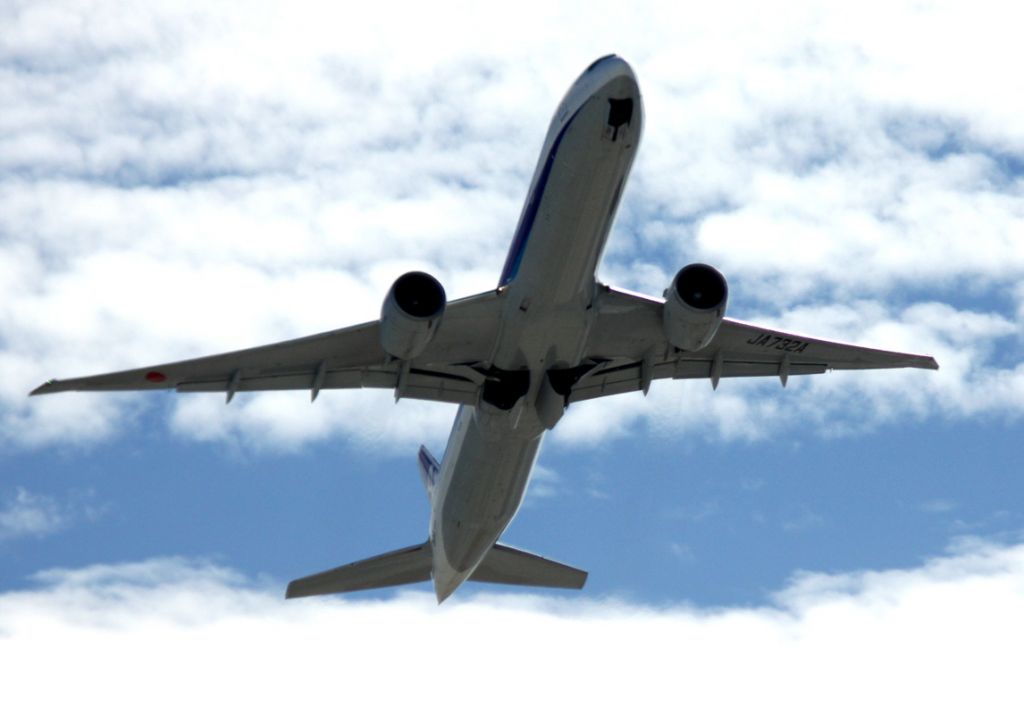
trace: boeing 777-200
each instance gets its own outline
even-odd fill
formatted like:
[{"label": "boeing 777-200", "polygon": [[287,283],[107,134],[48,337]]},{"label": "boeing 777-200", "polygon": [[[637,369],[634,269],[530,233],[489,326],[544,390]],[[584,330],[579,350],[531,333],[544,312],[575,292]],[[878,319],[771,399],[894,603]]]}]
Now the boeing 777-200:
[{"label": "boeing 777-200", "polygon": [[721,378],[775,376],[785,385],[789,377],[837,369],[938,368],[933,357],[884,351],[820,340],[725,318],[728,285],[718,270],[698,262],[679,269],[661,300],[598,283],[595,275],[641,136],[644,110],[632,67],[614,54],[593,62],[571,87],[553,116],[496,290],[449,302],[440,283],[428,274],[413,271],[398,278],[385,297],[378,321],[279,343],[224,354],[89,377],[49,381],[33,391],[176,389],[180,392],[225,392],[228,403],[238,391],[309,389],[314,400],[321,390],[371,387],[391,389],[396,397],[432,400],[459,405],[444,457],[440,462],[421,446],[418,466],[432,506],[427,541],[290,582],[287,598],[345,592],[431,580],[440,603],[466,580],[581,589],[588,573],[497,542],[522,502],[541,441],[574,402],[629,392],[646,392],[656,379],[707,378],[715,388]]}]

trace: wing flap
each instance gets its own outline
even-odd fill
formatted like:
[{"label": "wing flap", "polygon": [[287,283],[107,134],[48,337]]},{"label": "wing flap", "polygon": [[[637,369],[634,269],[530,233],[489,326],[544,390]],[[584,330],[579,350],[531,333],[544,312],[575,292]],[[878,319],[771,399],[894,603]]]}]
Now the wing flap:
[{"label": "wing flap", "polygon": [[[401,397],[460,404],[475,404],[483,376],[479,375],[479,382],[460,373],[450,373],[412,369],[406,377],[401,390]],[[401,377],[399,365],[372,369],[326,371],[318,389],[347,389],[370,388],[397,389]],[[241,376],[234,388],[234,392],[285,390],[311,390],[317,377],[316,370],[308,372],[254,377]],[[176,386],[176,391],[185,393],[206,392],[227,392],[231,385],[230,377],[207,381],[183,382]]]},{"label": "wing flap", "polygon": [[583,587],[588,576],[587,572],[534,554],[499,543],[493,547],[469,577],[471,581],[503,584],[578,589]]},{"label": "wing flap", "polygon": [[287,587],[286,598],[294,598],[357,591],[426,581],[430,579],[432,560],[429,542],[418,545],[400,549],[291,581]]},{"label": "wing flap", "polygon": [[[612,395],[643,390],[643,362],[634,362],[604,370],[599,369],[590,373],[574,386],[568,400],[572,403]],[[714,371],[714,358],[682,358],[673,362],[665,362],[652,366],[652,379],[681,379],[712,378]],[[780,361],[754,361],[722,356],[720,377],[761,377],[780,376],[783,368]],[[828,368],[826,364],[805,362],[790,362],[785,369],[786,376],[820,374],[826,372]]]}]

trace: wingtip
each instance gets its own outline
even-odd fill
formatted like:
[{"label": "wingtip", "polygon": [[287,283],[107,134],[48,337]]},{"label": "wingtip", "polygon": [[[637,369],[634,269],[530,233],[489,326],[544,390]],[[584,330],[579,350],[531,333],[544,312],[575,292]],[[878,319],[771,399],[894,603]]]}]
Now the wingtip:
[{"label": "wingtip", "polygon": [[29,396],[36,396],[51,393],[59,390],[57,387],[58,381],[55,379],[51,379],[34,389],[29,394]]},{"label": "wingtip", "polygon": [[902,366],[914,368],[933,370],[938,370],[939,366],[934,357],[925,355],[906,355],[907,359]]},{"label": "wingtip", "polygon": [[289,582],[286,588],[284,599],[291,599],[306,598],[312,595],[323,594],[315,591],[311,592],[309,587],[303,587],[303,577]]}]

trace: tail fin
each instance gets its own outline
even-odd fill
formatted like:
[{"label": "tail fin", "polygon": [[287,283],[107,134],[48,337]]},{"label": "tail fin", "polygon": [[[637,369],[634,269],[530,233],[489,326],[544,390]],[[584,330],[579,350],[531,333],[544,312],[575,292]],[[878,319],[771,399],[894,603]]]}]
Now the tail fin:
[{"label": "tail fin", "polygon": [[419,451],[418,458],[418,462],[421,478],[429,497],[432,497],[437,476],[440,470],[440,464],[430,453],[425,446],[421,445]]},{"label": "tail fin", "polygon": [[295,580],[289,583],[285,598],[293,598],[347,592],[426,581],[430,579],[432,562],[431,548],[429,542],[369,558],[330,570]]},{"label": "tail fin", "polygon": [[506,584],[578,589],[583,587],[588,576],[587,572],[540,556],[499,543],[494,545],[480,564],[469,577],[471,581]]}]

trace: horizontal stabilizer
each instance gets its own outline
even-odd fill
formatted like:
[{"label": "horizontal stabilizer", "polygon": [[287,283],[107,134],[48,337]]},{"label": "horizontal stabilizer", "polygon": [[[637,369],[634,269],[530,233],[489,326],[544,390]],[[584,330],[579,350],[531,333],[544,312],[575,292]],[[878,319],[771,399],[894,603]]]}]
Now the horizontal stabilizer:
[{"label": "horizontal stabilizer", "polygon": [[587,572],[531,553],[501,544],[496,544],[469,577],[470,581],[506,584],[578,589],[583,587],[588,576]]},{"label": "horizontal stabilizer", "polygon": [[289,583],[285,598],[292,598],[348,592],[426,581],[430,579],[432,561],[430,543],[424,543],[369,558],[330,570],[295,580]]}]

